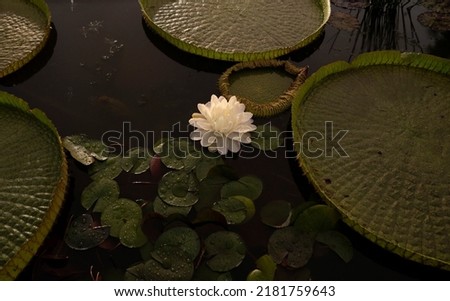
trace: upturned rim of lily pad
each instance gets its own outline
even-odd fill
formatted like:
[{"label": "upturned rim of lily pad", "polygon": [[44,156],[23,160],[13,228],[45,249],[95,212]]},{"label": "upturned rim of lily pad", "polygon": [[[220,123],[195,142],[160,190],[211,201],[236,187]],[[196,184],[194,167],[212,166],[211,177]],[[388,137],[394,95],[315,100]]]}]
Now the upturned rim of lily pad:
[{"label": "upturned rim of lily pad", "polygon": [[[34,231],[27,236],[27,238],[8,259],[4,265],[0,267],[0,280],[11,280],[15,279],[31,260],[36,253],[50,231],[61,209],[65,196],[66,189],[68,181],[68,166],[62,144],[61,138],[55,126],[45,113],[38,109],[31,109],[27,102],[11,94],[0,91],[0,104],[3,109],[17,112],[21,114],[32,121],[35,125],[40,127],[43,135],[49,135],[57,143],[53,146],[60,157],[54,159],[60,161],[58,171],[58,175],[55,175],[56,180],[53,187],[51,195],[47,197],[48,205],[45,209],[45,213],[42,217],[40,222]],[[25,144],[30,142],[24,141]]]},{"label": "upturned rim of lily pad", "polygon": [[[299,113],[307,100],[314,90],[323,88],[323,83],[331,78],[336,78],[342,75],[350,74],[350,72],[368,67],[374,67],[383,68],[393,66],[401,67],[405,70],[422,70],[435,73],[444,76],[450,76],[450,61],[447,59],[427,54],[404,52],[393,50],[386,50],[384,51],[376,51],[361,54],[350,63],[342,61],[337,61],[322,67],[309,77],[301,88],[293,101],[291,125],[293,130],[293,138],[295,142],[301,141],[301,133],[297,124],[300,120]],[[410,248],[410,244],[405,247],[405,242],[394,239],[385,233],[381,237],[380,230],[373,227],[376,223],[370,224],[365,224],[352,213],[350,211],[342,209],[342,204],[346,202],[337,199],[335,194],[331,193],[326,186],[332,184],[315,177],[318,171],[317,168],[312,167],[307,157],[302,154],[298,143],[294,143],[298,162],[305,175],[325,202],[338,210],[342,215],[342,220],[348,225],[363,236],[387,250],[407,259],[430,266],[450,270],[449,252],[446,255],[446,259],[432,256],[430,253],[420,252]]]},{"label": "upturned rim of lily pad", "polygon": [[0,78],[1,78],[16,71],[21,68],[29,62],[43,49],[47,42],[49,38],[51,30],[51,13],[47,4],[44,0],[27,0],[22,2],[24,2],[38,10],[42,14],[45,19],[45,31],[44,35],[41,40],[31,52],[26,53],[18,60],[13,61],[3,69],[0,69]]},{"label": "upturned rim of lily pad", "polygon": [[[176,47],[184,51],[197,55],[213,59],[229,61],[250,61],[267,59],[271,59],[285,55],[309,44],[318,38],[323,31],[331,13],[331,5],[329,0],[314,0],[309,3],[315,5],[319,12],[308,11],[309,15],[305,23],[307,25],[312,15],[317,14],[313,17],[320,18],[320,23],[307,31],[309,32],[304,32],[304,36],[300,35],[295,42],[287,43],[282,43],[278,40],[270,47],[262,48],[254,47],[249,50],[230,50],[223,47],[214,47],[210,45],[204,45],[202,40],[191,36],[190,38],[182,37],[186,30],[181,31],[173,30],[173,25],[178,25],[179,20],[174,21],[167,18],[163,18],[164,22],[170,22],[169,29],[158,21],[152,13],[151,9],[159,9],[158,5],[164,4],[178,1],[169,1],[139,0],[142,15],[147,26],[164,39]],[[202,14],[205,7],[207,12],[210,6],[217,10],[217,6],[226,5],[227,1],[223,1],[217,5],[209,5],[205,2],[202,6],[202,11],[196,11],[194,4],[191,11],[194,17],[189,14],[185,15],[183,20],[188,19],[191,23],[199,20],[204,21],[212,20],[212,23],[206,22],[208,30],[212,25],[217,29],[222,23],[223,18],[231,18],[231,12],[235,11],[236,3],[231,3],[230,10],[222,7],[220,11],[222,15],[217,16],[217,11],[209,14]],[[287,18],[287,24],[280,27],[278,31],[292,27],[290,18]],[[244,40],[239,41],[239,34],[236,34],[234,43],[246,43],[252,45],[253,43]],[[196,26],[199,24],[194,24],[195,26],[191,26],[196,33],[201,32],[205,26]],[[256,15],[257,19],[267,23],[266,15]],[[220,35],[219,36],[225,45],[229,45],[229,40]],[[248,30],[249,27],[242,24],[235,20],[242,29]],[[182,1],[178,4],[188,6],[192,3]],[[226,27],[222,31],[223,34],[231,29]],[[284,18],[281,14],[278,19]],[[260,46],[261,42],[255,45]],[[257,28],[261,27],[257,23]]]},{"label": "upturned rim of lily pad", "polygon": [[308,67],[299,67],[288,61],[284,60],[261,60],[259,61],[241,62],[227,69],[219,78],[219,88],[222,95],[227,98],[233,96],[230,92],[230,78],[232,74],[246,69],[271,68],[280,69],[290,75],[295,77],[288,89],[277,98],[275,99],[267,99],[264,103],[256,102],[251,99],[242,96],[236,95],[237,100],[244,104],[246,107],[246,111],[252,112],[255,116],[264,117],[269,117],[280,113],[290,108],[295,94],[307,78]]}]

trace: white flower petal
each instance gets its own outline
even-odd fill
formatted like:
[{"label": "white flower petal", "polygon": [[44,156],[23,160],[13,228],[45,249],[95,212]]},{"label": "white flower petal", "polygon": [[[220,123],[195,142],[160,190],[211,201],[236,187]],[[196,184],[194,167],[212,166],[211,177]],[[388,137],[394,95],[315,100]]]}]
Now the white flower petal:
[{"label": "white flower petal", "polygon": [[231,96],[229,100],[222,96],[218,97],[213,94],[210,101],[205,104],[198,104],[198,109],[200,113],[193,113],[189,123],[196,128],[191,134],[191,139],[196,141],[200,140],[201,145],[208,148],[211,151],[217,151],[224,156],[228,151],[237,152],[241,149],[240,142],[247,143],[251,142],[250,136],[249,132],[253,131],[257,128],[253,123],[253,114],[249,112],[245,112],[245,105],[239,102],[235,96]]}]

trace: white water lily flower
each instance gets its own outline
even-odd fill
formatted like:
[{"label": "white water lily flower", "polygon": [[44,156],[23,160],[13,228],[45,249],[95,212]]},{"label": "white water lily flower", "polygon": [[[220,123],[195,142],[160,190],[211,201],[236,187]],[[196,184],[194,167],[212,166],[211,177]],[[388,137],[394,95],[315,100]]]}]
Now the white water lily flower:
[{"label": "white water lily flower", "polygon": [[225,155],[228,151],[235,152],[239,152],[242,143],[251,143],[250,132],[257,128],[253,123],[253,114],[249,112],[245,112],[245,105],[237,101],[235,96],[230,97],[229,102],[225,97],[221,96],[212,95],[210,101],[205,104],[198,104],[198,109],[201,113],[193,113],[189,123],[196,128],[190,135],[192,140],[199,141],[203,147],[208,147],[208,150],[213,152],[218,151],[221,155]]}]

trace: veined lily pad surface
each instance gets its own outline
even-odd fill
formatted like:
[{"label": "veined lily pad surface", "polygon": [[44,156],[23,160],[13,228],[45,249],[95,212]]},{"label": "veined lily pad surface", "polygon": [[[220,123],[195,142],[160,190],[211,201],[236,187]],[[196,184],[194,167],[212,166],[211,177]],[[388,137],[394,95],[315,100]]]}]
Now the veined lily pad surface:
[{"label": "veined lily pad surface", "polygon": [[15,71],[31,60],[44,46],[48,38],[50,31],[50,13],[46,3],[42,0],[0,0],[0,78]]},{"label": "veined lily pad surface", "polygon": [[141,8],[145,19],[148,25],[164,38],[179,48],[198,55],[223,60],[242,61],[273,58],[286,54],[311,42],[319,35],[330,14],[330,2],[325,0],[288,0],[283,2],[266,0],[190,0],[186,1],[164,0],[140,0]]},{"label": "veined lily pad surface", "polygon": [[53,125],[41,111],[35,109],[31,110],[24,101],[4,92],[0,92],[0,279],[14,279],[27,264],[36,252],[50,230],[56,218],[61,207],[67,182],[67,166],[61,142],[57,132]]},{"label": "veined lily pad surface", "polygon": [[325,200],[336,207],[350,226],[382,247],[412,260],[450,270],[450,129],[449,125],[450,111],[450,61],[429,55],[385,51],[362,54],[351,63],[337,62],[321,68],[306,81],[293,103],[292,112],[292,124],[300,166],[315,187]]},{"label": "veined lily pad surface", "polygon": [[219,80],[219,86],[221,94],[228,98],[235,95],[239,101],[246,105],[246,110],[253,113],[256,116],[273,116],[286,110],[290,107],[294,95],[305,80],[307,76],[308,67],[299,67],[288,61],[274,60],[264,60],[260,61],[241,62],[227,69],[221,76]]}]

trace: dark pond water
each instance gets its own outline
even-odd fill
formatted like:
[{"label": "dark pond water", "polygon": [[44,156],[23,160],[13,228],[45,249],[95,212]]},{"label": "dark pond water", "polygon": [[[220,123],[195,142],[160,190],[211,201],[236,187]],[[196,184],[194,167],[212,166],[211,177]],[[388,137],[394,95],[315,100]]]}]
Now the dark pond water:
[{"label": "dark pond water", "polygon": [[[53,30],[50,41],[42,53],[23,69],[0,81],[0,88],[27,100],[31,106],[42,109],[55,124],[62,136],[81,133],[97,138],[107,131],[122,131],[124,121],[129,122],[133,131],[153,131],[158,137],[162,132],[172,130],[173,125],[179,124],[183,132],[198,102],[207,102],[212,94],[219,94],[217,82],[220,75],[232,63],[209,60],[179,51],[149,31],[143,22],[137,0],[47,0],[52,13]],[[417,15],[426,10],[414,1],[403,1],[400,5],[388,5],[383,14],[375,8],[347,10],[333,6],[333,11],[349,13],[361,22],[360,30],[344,31],[327,24],[325,32],[312,46],[292,54],[288,57],[299,65],[309,65],[311,74],[321,66],[337,60],[350,60],[360,53],[373,50],[394,49],[428,53],[450,58],[450,32],[433,32],[417,22]],[[70,168],[71,181],[64,209],[43,248],[19,279],[90,279],[90,267],[95,272],[114,266],[125,267],[136,261],[137,255],[120,246],[112,252],[98,249],[81,252],[69,250],[61,241],[69,216],[82,212],[79,207],[80,193],[89,181],[83,170],[72,162]],[[342,224],[339,229],[350,238],[355,248],[355,254],[351,263],[345,264],[332,252],[317,254],[308,265],[309,275],[314,280],[375,280],[450,279],[449,273],[415,264],[391,254],[378,247]],[[242,175],[254,173],[264,181],[264,195],[257,201],[262,204],[270,200],[284,199],[297,204],[311,197],[313,191],[302,175],[295,160],[286,158],[284,149],[280,149],[276,160],[261,156],[255,159],[229,159],[228,163],[234,166]],[[254,259],[265,253],[270,230],[255,219],[238,230],[251,249],[242,269],[248,271],[254,264]],[[135,179],[128,176],[120,176],[121,190],[129,198],[154,199],[156,191],[156,185],[131,184]],[[269,119],[281,129],[289,131],[290,111]],[[234,279],[245,279],[246,275],[237,270]],[[257,125],[269,120],[256,118]],[[294,273],[287,273],[287,278],[294,279]]]}]

